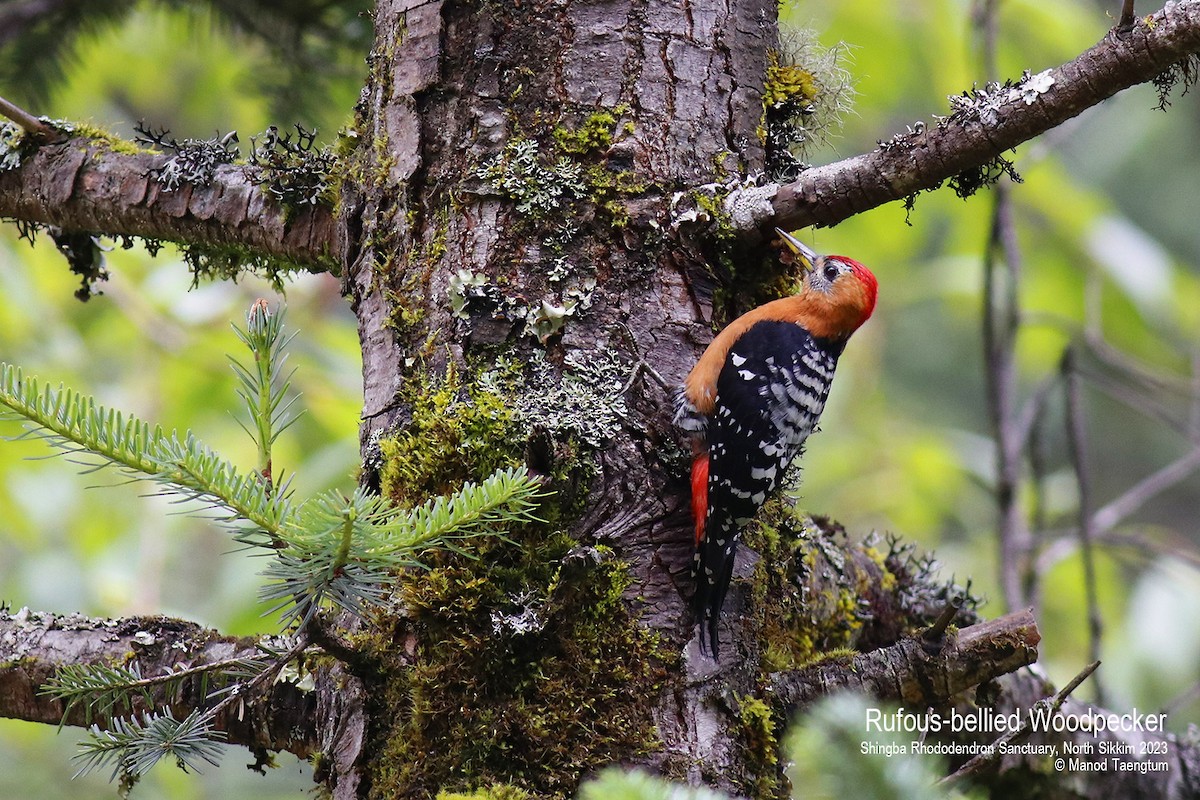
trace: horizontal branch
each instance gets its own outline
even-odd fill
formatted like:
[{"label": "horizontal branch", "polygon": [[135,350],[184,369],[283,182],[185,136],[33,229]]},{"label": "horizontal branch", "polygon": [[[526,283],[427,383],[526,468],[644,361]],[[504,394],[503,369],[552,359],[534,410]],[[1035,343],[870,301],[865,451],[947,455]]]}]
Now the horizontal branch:
[{"label": "horizontal branch", "polygon": [[[78,614],[65,615],[41,614],[24,609],[14,613],[0,611],[0,717],[50,724],[81,726],[95,723],[105,728],[110,720],[98,713],[87,719],[82,705],[74,707],[64,720],[64,703],[39,693],[62,666],[102,665],[138,668],[144,677],[155,677],[182,668],[195,668],[223,661],[261,657],[259,637],[225,637],[192,623],[159,616],[113,620],[87,618]],[[216,728],[226,731],[227,741],[256,749],[291,752],[304,759],[321,749],[318,740],[317,691],[303,691],[293,683],[277,681],[256,696],[246,696],[215,720]],[[198,706],[205,696],[205,682],[201,676],[187,679],[169,698],[163,698],[179,719]]]},{"label": "horizontal branch", "polygon": [[777,676],[772,685],[776,700],[785,708],[796,709],[838,690],[849,689],[863,691],[880,700],[897,700],[910,707],[944,706],[960,692],[1035,662],[1040,635],[1031,611],[1025,610],[946,634],[941,646],[933,648],[921,638],[905,638],[893,645],[845,659],[833,659]]},{"label": "horizontal branch", "polygon": [[107,235],[129,235],[202,246],[244,248],[257,254],[289,260],[305,270],[326,271],[331,267],[335,225],[332,211],[324,205],[289,211],[250,181],[241,165],[218,166],[211,181],[204,185],[184,184],[169,191],[154,178],[154,170],[161,168],[170,156],[152,152],[127,153],[114,148],[102,139],[79,135],[34,147],[16,168],[0,172],[0,217]]},{"label": "horizontal branch", "polygon": [[812,225],[830,226],[864,211],[937,187],[947,180],[991,163],[1001,154],[1059,125],[1127,88],[1150,81],[1200,50],[1200,0],[1180,0],[1135,23],[1129,31],[1112,31],[1099,43],[1070,62],[1039,76],[1035,91],[1012,93],[1005,101],[988,107],[984,115],[955,115],[915,132],[899,135],[871,152],[805,171],[795,182],[784,185],[775,184],[735,191],[727,200],[734,227],[750,236],[777,226],[790,230]]}]

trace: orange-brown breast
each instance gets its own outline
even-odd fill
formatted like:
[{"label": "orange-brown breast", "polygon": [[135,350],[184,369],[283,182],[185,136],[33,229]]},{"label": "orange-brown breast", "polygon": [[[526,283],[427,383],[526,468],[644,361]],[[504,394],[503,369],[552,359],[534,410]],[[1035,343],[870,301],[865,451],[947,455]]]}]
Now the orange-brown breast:
[{"label": "orange-brown breast", "polygon": [[730,323],[710,344],[683,382],[687,398],[700,414],[713,414],[717,379],[733,346],[749,328],[761,321],[790,322],[802,326],[814,337],[833,340],[846,338],[865,322],[873,308],[874,300],[865,284],[850,273],[838,277],[829,293],[806,289],[799,294],[770,302],[748,312]]}]

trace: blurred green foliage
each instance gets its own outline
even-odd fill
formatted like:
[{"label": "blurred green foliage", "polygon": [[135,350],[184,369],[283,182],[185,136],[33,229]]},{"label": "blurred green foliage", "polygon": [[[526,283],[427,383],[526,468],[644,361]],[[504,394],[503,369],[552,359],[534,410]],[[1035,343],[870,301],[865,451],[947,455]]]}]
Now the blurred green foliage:
[{"label": "blurred green foliage", "polygon": [[[908,220],[898,202],[804,236],[821,251],[847,253],[869,265],[881,279],[881,305],[843,358],[821,433],[808,441],[801,503],[842,520],[852,532],[893,531],[936,550],[950,571],[996,599],[983,613],[1000,614],[991,483],[995,467],[986,412],[981,338],[982,260],[993,199],[987,191],[965,202],[943,192],[920,196]],[[1195,95],[1177,98],[1167,114],[1156,112],[1154,90],[1143,86],[1125,93],[1018,150],[1013,160],[1026,181],[1012,191],[1024,264],[1024,324],[1017,348],[1023,394],[1057,367],[1062,348],[1082,330],[1089,281],[1097,287],[1107,341],[1187,385],[1200,334],[1200,227],[1195,224],[1200,108]],[[108,253],[113,279],[86,305],[72,299],[75,283],[47,239],[31,250],[8,225],[0,233],[0,357],[171,427],[189,427],[239,463],[253,463],[253,447],[226,411],[234,406],[234,380],[224,356],[237,345],[229,326],[266,287],[248,281],[195,288],[179,258],[166,250],[155,260],[136,250]],[[79,476],[64,461],[28,461],[46,453],[35,441],[0,446],[0,599],[41,609],[109,615],[154,612],[182,615],[236,634],[274,629],[253,600],[258,564],[232,553],[228,535],[130,487],[84,491],[109,476]],[[317,126],[326,142],[349,115],[365,71],[361,30],[325,52],[329,62],[308,99],[288,105],[278,98],[304,91],[304,82],[281,78],[279,45],[236,31],[225,16],[196,10],[200,4],[146,3],[92,28],[58,57],[63,79],[45,96],[0,90],[40,114],[91,121],[128,135],[139,118],[185,137],[238,129],[244,142],[270,124]],[[1197,552],[1200,478],[1193,476],[1147,503],[1117,531],[1139,534],[1138,546],[1110,548],[1098,561],[1099,594],[1107,625],[1100,674],[1113,706],[1161,707],[1200,679],[1200,636],[1188,614],[1200,598],[1196,564],[1172,554]],[[784,20],[815,29],[825,45],[848,42],[859,95],[840,138],[809,157],[824,163],[874,148],[876,141],[948,111],[946,98],[983,81],[971,3],[949,0],[881,4],[870,0],[789,3]],[[306,415],[278,442],[277,459],[306,494],[340,482],[356,467],[360,366],[353,319],[332,278],[318,275],[288,287],[289,319],[300,332],[292,352]],[[1186,450],[1184,437],[1148,414],[1089,389],[1084,397],[1096,501],[1103,504]],[[999,55],[1002,78],[1057,65],[1097,42],[1111,25],[1116,3],[1012,0],[1000,5]],[[102,775],[69,782],[73,733],[6,721],[0,724],[0,796],[113,796]],[[1070,552],[1044,576],[1043,662],[1061,684],[1085,661],[1085,617],[1079,558]],[[266,781],[237,768],[232,751],[226,767],[196,780],[166,766],[155,770],[141,791],[157,798],[300,797],[308,769],[289,760]],[[1060,412],[1046,420],[1047,476],[1043,501],[1049,527],[1062,532],[1073,524],[1077,497],[1066,461]],[[1186,417],[1187,397],[1174,389],[1147,400]],[[1196,703],[1173,710],[1168,722],[1175,731],[1200,718]],[[341,21],[352,29],[365,22],[344,9]]]},{"label": "blurred green foliage", "polygon": [[[841,694],[823,698],[789,730],[784,746],[789,766],[787,772],[793,788],[791,796],[800,800],[840,800],[847,797],[857,800],[964,800],[968,797],[983,797],[982,793],[965,795],[958,791],[933,785],[947,770],[942,757],[912,753],[908,748],[912,735],[864,732],[868,709],[880,710],[877,703],[861,695]],[[625,773],[613,768],[582,787],[579,800],[728,800],[726,795],[703,789],[690,789],[637,771]]]},{"label": "blurred green foliage", "polygon": [[[1174,98],[1167,114],[1153,110],[1159,101],[1151,86],[1127,91],[1010,154],[1025,181],[1011,191],[1023,264],[1023,323],[1017,344],[1021,400],[1058,367],[1064,346],[1082,336],[1089,290],[1095,292],[1105,341],[1163,375],[1172,387],[1118,402],[1085,380],[1084,404],[1094,502],[1099,507],[1189,450],[1187,437],[1151,414],[1155,408],[1184,426],[1195,413],[1187,389],[1200,348],[1200,233],[1194,211],[1200,176],[1200,107],[1194,94]],[[820,251],[850,254],[875,270],[881,285],[878,311],[846,350],[819,435],[807,442],[801,503],[811,511],[830,514],[858,533],[888,529],[933,549],[958,580],[968,577],[993,601],[982,612],[1002,614],[992,482],[996,467],[987,410],[981,325],[983,258],[995,198],[986,191],[965,202],[941,192],[919,196],[906,226],[903,204],[885,206],[805,237]],[[1200,477],[1193,475],[1147,502],[1115,531],[1122,544],[1104,549],[1098,560],[1098,595],[1106,626],[1099,674],[1113,706],[1160,707],[1181,696],[1200,680],[1200,648],[1194,635],[1163,636],[1161,620],[1176,620],[1200,601],[1196,569],[1200,532],[1196,522]],[[874,148],[875,142],[948,110],[947,97],[985,82],[972,4],[935,0],[897,5],[852,0],[832,4],[790,3],[784,19],[816,28],[825,44],[849,42],[858,95],[840,140],[813,160],[823,163]],[[1114,23],[1117,3],[1009,1],[999,5],[998,61],[1001,79],[1058,65],[1096,43]],[[1074,550],[1043,574],[1042,662],[1061,686],[1085,664],[1087,635],[1081,562]],[[1076,524],[1077,494],[1067,456],[1061,392],[1056,392],[1041,431],[1047,465],[1042,500],[1048,530],[1062,537]],[[1181,731],[1200,717],[1195,698],[1170,711],[1171,729]],[[1088,373],[1111,379],[1111,371],[1085,359]],[[1021,500],[1033,515],[1033,494],[1026,484]]]},{"label": "blurred green foliage", "polygon": [[[361,407],[361,364],[353,316],[331,276],[309,276],[289,285],[286,300],[255,279],[192,288],[188,269],[169,247],[153,259],[139,248],[106,253],[113,278],[85,305],[71,296],[77,284],[45,234],[32,249],[5,225],[0,240],[0,358],[22,365],[28,373],[96,395],[99,401],[180,430],[190,427],[241,466],[253,467],[257,452],[231,414],[239,407],[226,354],[241,350],[229,323],[242,324],[254,297],[287,303],[292,327],[300,331],[290,350],[303,416],[276,443],[275,466],[295,474],[295,487],[304,495],[347,483],[358,466],[356,421]],[[122,485],[119,473],[78,474],[80,469],[61,459],[40,460],[48,450],[35,440],[0,445],[0,598],[16,607],[111,616],[150,612],[182,616],[236,635],[276,630],[277,621],[264,619],[256,597],[262,563],[238,552],[228,533],[203,520],[183,515],[164,498],[145,496],[146,486]],[[177,136],[211,136],[214,129],[242,131],[244,142],[276,120],[261,73],[272,55],[268,48],[209,15],[143,4],[117,26],[101,26],[76,41],[61,82],[35,111],[57,117],[88,120],[129,136],[137,120],[170,127]],[[71,780],[77,732],[4,720],[0,724],[0,797],[116,796],[104,773]],[[158,766],[137,790],[147,796],[179,798],[298,797],[311,785],[310,768],[283,754],[266,780],[237,765],[254,760],[242,750],[231,750],[223,770],[208,769],[199,780],[168,765]],[[336,90],[313,98],[323,140],[329,141],[357,98],[361,52],[336,68],[344,75]],[[2,421],[0,435],[17,435],[20,425]]]}]

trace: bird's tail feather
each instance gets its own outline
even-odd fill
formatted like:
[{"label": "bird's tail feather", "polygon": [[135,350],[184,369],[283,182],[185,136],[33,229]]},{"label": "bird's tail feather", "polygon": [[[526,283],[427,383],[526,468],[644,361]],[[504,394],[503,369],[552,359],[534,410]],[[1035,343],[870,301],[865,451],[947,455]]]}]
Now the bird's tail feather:
[{"label": "bird's tail feather", "polygon": [[706,535],[697,548],[694,573],[696,589],[693,601],[693,610],[700,627],[700,642],[702,651],[710,653],[715,660],[719,655],[719,621],[732,575],[736,552],[736,541],[731,532],[718,529],[706,531]]}]

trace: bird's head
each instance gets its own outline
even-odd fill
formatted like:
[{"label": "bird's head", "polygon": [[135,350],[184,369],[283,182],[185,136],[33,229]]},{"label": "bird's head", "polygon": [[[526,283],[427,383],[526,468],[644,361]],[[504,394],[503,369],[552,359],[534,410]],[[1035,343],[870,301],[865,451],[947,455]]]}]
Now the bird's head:
[{"label": "bird's head", "polygon": [[870,270],[853,259],[838,255],[820,255],[785,231],[775,228],[794,261],[799,265],[803,273],[801,290],[796,297],[800,307],[800,322],[817,337],[843,339],[849,336],[870,317],[876,304],[878,285],[876,278]]}]

